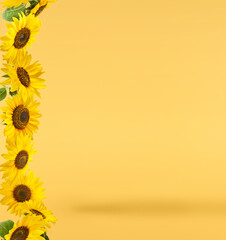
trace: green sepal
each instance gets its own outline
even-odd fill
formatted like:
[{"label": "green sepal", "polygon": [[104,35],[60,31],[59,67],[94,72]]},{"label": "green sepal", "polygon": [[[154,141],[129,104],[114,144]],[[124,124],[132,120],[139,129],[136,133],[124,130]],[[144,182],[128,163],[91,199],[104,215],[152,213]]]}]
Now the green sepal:
[{"label": "green sepal", "polygon": [[46,233],[45,231],[41,236],[46,240],[49,240],[49,238]]},{"label": "green sepal", "polygon": [[3,12],[2,17],[4,19],[11,22],[13,21],[13,17],[17,18],[18,20],[19,18],[19,13],[22,13],[22,11],[25,15],[26,8],[25,4],[21,4],[21,5],[15,8],[14,7],[10,8],[8,8]]},{"label": "green sepal", "polygon": [[40,1],[41,0],[30,0],[29,3],[30,3],[30,7],[28,8],[32,8],[31,9],[35,7]]},{"label": "green sepal", "polygon": [[12,92],[11,93],[11,88],[9,88],[9,92],[10,96],[13,96],[19,93],[18,92],[17,90]]},{"label": "green sepal", "polygon": [[4,100],[6,98],[7,92],[6,88],[4,87],[2,88],[0,88],[0,101]]},{"label": "green sepal", "polygon": [[5,237],[13,227],[14,226],[14,222],[10,220],[6,220],[8,221],[1,222],[0,225],[0,235],[3,239]]},{"label": "green sepal", "polygon": [[27,8],[26,9],[26,13],[27,15],[31,13],[29,12],[41,1],[39,0],[30,0],[29,2],[30,6]]},{"label": "green sepal", "polygon": [[3,75],[2,77],[7,78],[9,78],[9,75],[5,74],[7,75]]},{"label": "green sepal", "polygon": [[[7,125],[3,119],[2,121],[2,125]],[[4,114],[6,113],[4,112],[3,112]]]}]

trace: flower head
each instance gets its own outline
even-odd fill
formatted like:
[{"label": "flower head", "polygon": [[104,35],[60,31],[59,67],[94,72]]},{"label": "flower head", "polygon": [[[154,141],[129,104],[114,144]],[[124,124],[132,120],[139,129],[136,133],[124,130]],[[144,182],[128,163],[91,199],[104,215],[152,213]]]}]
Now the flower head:
[{"label": "flower head", "polygon": [[45,80],[39,77],[43,74],[41,65],[36,62],[35,62],[31,64],[31,55],[29,55],[26,51],[26,55],[22,54],[16,59],[14,63],[9,64],[9,63],[3,65],[6,67],[1,69],[10,77],[1,83],[3,84],[1,85],[10,85],[11,87],[11,92],[13,92],[18,90],[20,91],[22,96],[25,101],[28,99],[32,99],[34,94],[40,97],[40,93],[39,93],[38,89],[42,89],[46,86],[42,84]]},{"label": "flower head", "polygon": [[44,198],[44,190],[41,186],[43,183],[39,181],[39,178],[35,178],[34,174],[33,172],[29,172],[28,174],[16,179],[15,181],[7,181],[2,183],[2,188],[0,192],[4,197],[2,198],[1,203],[4,205],[8,205],[8,209],[11,213],[15,213],[16,215],[20,214],[21,209],[21,205],[26,201],[34,200],[35,201],[39,201]]},{"label": "flower head", "polygon": [[45,222],[45,226],[50,227],[50,222],[52,223],[56,223],[57,219],[53,215],[51,211],[46,208],[44,204],[40,201],[41,202],[33,201],[25,201],[21,206],[21,210],[20,215],[25,214],[25,213],[29,215],[34,215],[38,216]]},{"label": "flower head", "polygon": [[57,1],[55,0],[40,0],[40,2],[32,9],[30,13],[35,15],[36,18],[41,12],[42,14],[43,10],[49,7],[49,3]]},{"label": "flower head", "polygon": [[7,154],[2,154],[2,155],[7,161],[3,164],[1,166],[1,171],[4,171],[3,178],[8,178],[12,180],[15,180],[15,178],[20,178],[27,172],[25,171],[29,169],[28,163],[32,160],[32,157],[37,150],[33,149],[33,143],[31,143],[31,139],[28,135],[26,136],[21,135],[16,137],[15,141],[8,141],[8,143],[6,146],[7,150],[8,150]]},{"label": "flower head", "polygon": [[19,21],[17,18],[13,18],[14,22],[7,24],[8,30],[8,34],[0,39],[3,41],[1,48],[2,51],[8,52],[4,55],[4,59],[11,62],[11,61],[15,61],[16,58],[22,54],[25,54],[27,46],[29,46],[35,41],[34,37],[38,34],[41,23],[39,19],[37,18],[32,14],[26,17],[23,13],[19,14]]},{"label": "flower head", "polygon": [[36,119],[42,115],[38,113],[40,111],[36,108],[41,104],[37,102],[32,100],[33,101],[26,100],[28,101],[24,101],[20,93],[16,95],[12,97],[14,98],[9,98],[6,100],[7,106],[1,107],[3,111],[3,113],[0,117],[5,122],[6,126],[4,132],[5,136],[6,136],[10,139],[14,139],[19,135],[28,135],[32,136],[34,132],[38,129],[39,121]]},{"label": "flower head", "polygon": [[44,223],[44,222],[39,220],[41,219],[35,216],[24,216],[20,222],[15,223],[12,229],[10,230],[8,234],[4,236],[4,239],[7,240],[44,240],[41,236],[45,231],[44,227],[43,229]]}]

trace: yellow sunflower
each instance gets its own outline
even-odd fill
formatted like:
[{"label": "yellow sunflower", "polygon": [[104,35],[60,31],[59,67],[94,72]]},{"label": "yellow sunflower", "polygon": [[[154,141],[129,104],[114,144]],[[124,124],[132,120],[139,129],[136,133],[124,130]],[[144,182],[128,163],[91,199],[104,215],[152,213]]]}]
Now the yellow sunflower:
[{"label": "yellow sunflower", "polygon": [[25,55],[23,55],[23,54],[19,56],[13,64],[4,64],[5,68],[1,69],[10,77],[1,83],[3,84],[1,85],[11,85],[11,92],[17,91],[18,89],[22,96],[25,101],[29,98],[29,99],[33,98],[34,93],[35,94],[40,97],[40,92],[39,94],[38,89],[42,89],[46,86],[42,83],[46,80],[44,80],[39,77],[43,74],[41,65],[36,62],[35,61],[32,65],[31,62],[31,56],[32,55],[28,55],[27,51]]},{"label": "yellow sunflower", "polygon": [[24,101],[21,95],[22,94],[18,94],[13,96],[13,98],[9,97],[5,102],[6,102],[8,106],[0,107],[3,111],[3,115],[0,115],[0,119],[4,120],[4,122],[6,125],[4,131],[5,136],[6,136],[10,139],[14,139],[19,135],[28,135],[32,136],[34,131],[35,133],[38,128],[39,123],[40,122],[36,119],[42,115],[38,113],[40,111],[36,108],[41,104],[37,102],[32,100],[33,101]]},{"label": "yellow sunflower", "polygon": [[22,54],[25,54],[26,48],[32,44],[35,40],[36,39],[34,37],[38,34],[41,23],[39,19],[37,18],[32,14],[28,15],[27,17],[23,13],[19,14],[19,21],[17,18],[13,18],[14,22],[7,24],[8,30],[8,34],[0,39],[3,41],[1,48],[2,51],[8,52],[4,55],[4,59],[10,61],[15,61],[16,58]]},{"label": "yellow sunflower", "polygon": [[35,15],[36,18],[44,9],[45,9],[49,7],[49,3],[57,1],[55,0],[40,0],[40,2],[32,9],[30,13]]},{"label": "yellow sunflower", "polygon": [[44,222],[39,220],[41,219],[35,216],[24,216],[21,221],[22,222],[18,221],[18,222],[14,224],[13,228],[10,230],[8,234],[4,236],[4,239],[7,240],[44,240],[44,238],[40,236],[45,232],[45,228],[43,228],[44,224],[43,225]]},{"label": "yellow sunflower", "polygon": [[33,172],[29,172],[28,174],[23,176],[20,178],[16,178],[15,181],[7,181],[2,183],[2,188],[0,191],[0,193],[4,196],[0,202],[4,205],[8,205],[8,209],[11,213],[15,213],[16,215],[20,214],[21,209],[21,205],[26,201],[32,200],[37,201],[39,201],[44,198],[44,190],[41,186],[43,183],[39,181],[39,178],[35,178],[34,174]]},{"label": "yellow sunflower", "polygon": [[29,0],[7,0],[2,3],[4,7],[5,7],[9,8],[14,7],[14,8],[20,6],[22,4],[27,4]]},{"label": "yellow sunflower", "polygon": [[45,223],[45,226],[50,227],[50,222],[52,223],[56,223],[57,220],[50,210],[48,210],[42,202],[36,202],[31,200],[27,202],[22,203],[24,204],[22,205],[21,206],[21,210],[20,215],[27,213],[26,214],[39,216]]},{"label": "yellow sunflower", "polygon": [[33,143],[31,143],[31,139],[28,135],[26,136],[17,136],[16,140],[14,141],[10,141],[6,146],[8,153],[6,154],[2,154],[2,155],[7,161],[3,164],[1,165],[1,169],[0,171],[4,171],[3,178],[5,178],[9,177],[12,181],[16,178],[21,178],[29,168],[28,164],[32,159],[32,157],[37,150],[33,149]]}]

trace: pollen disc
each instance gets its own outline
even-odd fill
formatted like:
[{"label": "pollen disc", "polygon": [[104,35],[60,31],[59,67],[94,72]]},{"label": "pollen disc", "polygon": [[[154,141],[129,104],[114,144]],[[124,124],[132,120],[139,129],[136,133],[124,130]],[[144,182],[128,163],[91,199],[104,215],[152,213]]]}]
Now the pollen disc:
[{"label": "pollen disc", "polygon": [[31,190],[25,185],[21,184],[21,185],[16,186],[14,190],[13,189],[13,193],[14,199],[18,202],[22,202],[30,200],[31,196]]},{"label": "pollen disc", "polygon": [[23,240],[27,239],[27,238],[29,234],[29,229],[27,227],[21,226],[23,227],[18,227],[13,233],[10,239],[11,240]]},{"label": "pollen disc", "polygon": [[15,37],[14,42],[14,47],[18,49],[21,49],[22,48],[26,45],[30,38],[31,33],[29,29],[27,28],[22,28],[22,29],[18,31]]},{"label": "pollen disc", "polygon": [[24,68],[20,67],[18,67],[17,70],[17,75],[22,85],[26,86],[24,87],[29,87],[30,83],[30,77],[28,73]]},{"label": "pollen disc", "polygon": [[13,122],[13,126],[14,124],[15,128],[20,129],[24,129],[28,123],[29,121],[30,116],[29,114],[29,110],[22,105],[20,105],[14,109],[12,118]]},{"label": "pollen disc", "polygon": [[26,165],[28,161],[29,156],[27,152],[28,151],[21,150],[23,151],[20,151],[17,155],[15,159],[15,165],[17,169],[23,169]]},{"label": "pollen disc", "polygon": [[44,218],[42,219],[46,219],[46,216],[42,213],[39,211],[34,209],[30,209],[31,212],[36,215],[40,215]]},{"label": "pollen disc", "polygon": [[35,17],[36,17],[46,8],[47,4],[46,4],[42,6],[37,10],[37,12],[35,13]]}]

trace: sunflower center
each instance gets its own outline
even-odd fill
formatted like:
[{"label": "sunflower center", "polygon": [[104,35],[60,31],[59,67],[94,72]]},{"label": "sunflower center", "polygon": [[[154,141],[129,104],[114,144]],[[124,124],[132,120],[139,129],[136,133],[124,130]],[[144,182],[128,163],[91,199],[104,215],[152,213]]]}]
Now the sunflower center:
[{"label": "sunflower center", "polygon": [[28,28],[22,28],[22,29],[18,31],[15,37],[14,42],[14,47],[18,49],[20,49],[24,47],[27,43],[29,41],[31,32],[30,31]]},{"label": "sunflower center", "polygon": [[25,185],[21,184],[21,185],[16,186],[14,190],[13,189],[13,193],[14,199],[18,202],[22,202],[30,200],[31,196],[31,190]]},{"label": "sunflower center", "polygon": [[29,87],[30,83],[30,77],[28,73],[24,68],[20,67],[18,67],[17,70],[17,75],[22,85],[26,86],[24,87]]},{"label": "sunflower center", "polygon": [[17,169],[23,169],[25,166],[27,164],[29,155],[28,155],[27,151],[21,150],[23,151],[20,151],[17,155],[15,159],[15,165]]},{"label": "sunflower center", "polygon": [[39,211],[35,209],[30,209],[31,212],[36,215],[40,215],[44,218],[42,219],[46,219],[46,216],[42,213]]},{"label": "sunflower center", "polygon": [[20,129],[24,129],[28,123],[29,121],[30,116],[29,114],[29,110],[22,105],[17,106],[14,110],[12,116],[13,124],[15,127],[15,128]]},{"label": "sunflower center", "polygon": [[23,240],[27,239],[27,238],[29,234],[29,229],[27,227],[23,226],[19,227],[12,233],[10,240]]},{"label": "sunflower center", "polygon": [[46,8],[47,4],[44,5],[40,7],[39,8],[35,14],[35,18],[36,17]]}]

